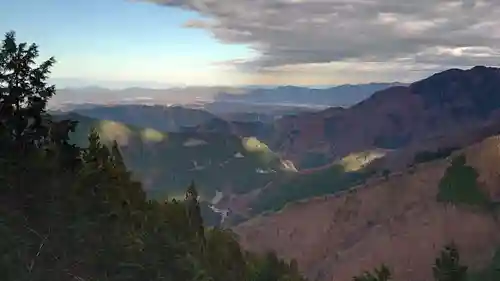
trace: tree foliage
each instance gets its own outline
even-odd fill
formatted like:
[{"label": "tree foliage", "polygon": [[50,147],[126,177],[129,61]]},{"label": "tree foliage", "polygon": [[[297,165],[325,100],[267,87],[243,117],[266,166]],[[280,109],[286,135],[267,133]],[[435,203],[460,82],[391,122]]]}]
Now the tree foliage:
[{"label": "tree foliage", "polygon": [[441,147],[434,151],[422,151],[415,154],[413,163],[417,164],[419,163],[423,163],[431,161],[438,159],[443,159],[449,156],[455,151],[459,149],[458,147]]},{"label": "tree foliage", "polygon": [[435,264],[433,268],[433,275],[435,281],[467,281],[467,266],[461,265],[460,262],[460,256],[456,247],[453,243],[448,245],[441,251],[440,256],[436,259]]},{"label": "tree foliage", "polygon": [[[482,272],[479,274],[472,275],[468,273],[468,267],[460,263],[460,256],[457,248],[454,242],[444,246],[444,247],[440,254],[436,259],[432,270],[434,281],[459,281],[476,280],[476,278],[483,278],[480,280],[495,280],[497,272],[497,265],[493,264],[490,269],[489,267],[487,272]],[[353,281],[385,281],[392,280],[392,272],[386,265],[382,265],[378,268],[374,268],[373,272],[365,272],[358,276],[353,277]]]},{"label": "tree foliage", "polygon": [[479,176],[477,172],[473,167],[466,165],[466,157],[462,154],[453,159],[450,168],[449,166],[439,184],[439,191],[437,197],[438,201],[482,207],[489,207],[490,203],[489,197],[481,190],[477,181],[478,176]]},{"label": "tree foliage", "polygon": [[493,257],[491,261],[487,266],[482,268],[481,270],[473,272],[472,271],[469,275],[468,281],[495,281],[500,280],[500,249],[498,248],[497,248]]},{"label": "tree foliage", "polygon": [[375,172],[371,169],[363,169],[359,171],[346,171],[342,165],[333,165],[332,167],[308,174],[300,175],[294,174],[278,183],[278,185],[260,194],[258,200],[255,200],[251,206],[253,214],[258,214],[270,211],[277,211],[281,209],[288,203],[308,198],[330,194],[349,189],[351,187],[360,184]]},{"label": "tree foliage", "polygon": [[54,121],[45,109],[48,99],[55,94],[54,87],[46,84],[50,68],[55,63],[52,58],[36,66],[38,51],[37,45],[17,44],[14,32],[6,34],[0,54],[0,238],[0,269],[2,280],[31,281],[53,280],[120,281],[132,280],[193,281],[297,281],[304,280],[293,266],[274,258],[249,254],[241,249],[234,234],[226,230],[204,228],[194,184],[189,187],[185,202],[169,201],[165,202],[147,201],[140,183],[133,180],[122,159],[120,150],[116,143],[109,148],[102,144],[97,131],[88,136],[88,147],[82,148],[68,144],[68,134],[78,125],[70,120]]},{"label": "tree foliage", "polygon": [[372,272],[364,272],[362,275],[354,277],[352,281],[387,281],[391,280],[392,276],[392,274],[389,268],[385,265],[381,265],[379,268],[375,268]]}]

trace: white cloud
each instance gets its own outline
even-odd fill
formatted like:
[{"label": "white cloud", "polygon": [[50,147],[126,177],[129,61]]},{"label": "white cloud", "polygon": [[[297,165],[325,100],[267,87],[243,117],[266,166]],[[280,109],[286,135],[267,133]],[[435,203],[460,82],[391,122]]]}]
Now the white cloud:
[{"label": "white cloud", "polygon": [[500,1],[496,0],[285,0],[149,0],[159,4],[197,11],[208,20],[189,21],[185,26],[205,29],[221,42],[231,44],[247,44],[259,54],[252,60],[227,62],[244,70],[264,72],[291,71],[302,71],[305,67],[310,71],[330,70],[348,65],[363,72],[363,68],[372,67],[374,71],[386,71],[389,76],[393,68],[414,71],[434,70],[455,67],[467,67],[480,64],[497,65],[500,60]]}]

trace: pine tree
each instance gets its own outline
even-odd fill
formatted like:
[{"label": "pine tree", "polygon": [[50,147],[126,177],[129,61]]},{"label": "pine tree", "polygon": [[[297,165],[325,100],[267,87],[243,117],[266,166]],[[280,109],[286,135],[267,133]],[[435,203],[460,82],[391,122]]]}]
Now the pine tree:
[{"label": "pine tree", "polygon": [[195,235],[197,239],[201,244],[202,251],[206,243],[206,241],[204,233],[204,229],[203,220],[201,215],[201,211],[198,200],[198,193],[195,186],[194,182],[191,182],[186,192],[185,197],[186,208],[189,228]]},{"label": "pine tree", "polygon": [[146,199],[145,193],[142,189],[142,187],[140,183],[132,179],[132,173],[128,170],[124,159],[121,152],[118,144],[115,139],[115,141],[113,141],[110,154],[111,158],[112,168],[112,173],[116,181],[116,185],[120,186],[121,202],[124,209],[128,216],[133,216],[131,210],[139,207]]},{"label": "pine tree", "polygon": [[374,269],[373,273],[371,272],[366,272],[361,275],[362,276],[357,276],[353,278],[353,281],[386,281],[391,280],[392,276],[392,274],[388,267],[385,265],[383,265],[378,268]]},{"label": "pine tree", "polygon": [[[52,57],[38,66],[35,62],[39,54],[37,44],[17,43],[14,32],[8,32],[2,42],[0,53],[0,154],[2,161],[0,168],[4,171],[6,176],[2,178],[1,186],[8,187],[1,191],[5,197],[9,193],[13,202],[31,210],[33,215],[44,209],[43,200],[35,200],[35,198],[49,200],[53,200],[46,191],[39,188],[40,178],[52,174],[54,170],[51,165],[62,167],[60,159],[68,160],[68,164],[73,164],[68,158],[75,158],[76,154],[66,157],[70,152],[69,145],[63,149],[64,139],[51,140],[50,128],[56,126],[51,121],[45,109],[48,100],[55,92],[55,86],[47,84],[46,80],[55,61]],[[45,188],[63,188],[55,185],[50,185]],[[55,143],[50,150],[47,146],[50,142]],[[37,150],[44,146],[44,151]]]},{"label": "pine tree", "polygon": [[37,66],[35,62],[39,54],[38,48],[36,44],[27,45],[27,43],[16,44],[15,32],[8,32],[3,40],[2,47],[0,51],[0,119],[2,135],[13,141],[20,147],[29,144],[35,144],[46,137],[48,128],[43,122],[46,115],[45,109],[48,99],[54,95],[55,91],[55,86],[51,85],[47,85],[46,80],[55,61],[52,57]]},{"label": "pine tree", "polygon": [[[207,242],[206,251],[207,259],[206,267],[211,275],[216,281],[223,281],[244,280],[246,272],[246,263],[242,252],[240,246],[237,241],[235,233],[229,230],[214,228],[206,231]],[[224,248],[220,246],[224,244]]]},{"label": "pine tree", "polygon": [[436,259],[435,264],[433,268],[433,276],[436,281],[465,281],[467,278],[467,273],[468,267],[460,264],[460,258],[458,250],[455,244],[451,243],[445,247],[443,251],[441,251],[440,256]]},{"label": "pine tree", "polygon": [[114,161],[115,167],[120,170],[125,171],[127,170],[122,154],[121,154],[119,146],[116,140],[114,140],[112,144],[111,153],[111,155]]}]

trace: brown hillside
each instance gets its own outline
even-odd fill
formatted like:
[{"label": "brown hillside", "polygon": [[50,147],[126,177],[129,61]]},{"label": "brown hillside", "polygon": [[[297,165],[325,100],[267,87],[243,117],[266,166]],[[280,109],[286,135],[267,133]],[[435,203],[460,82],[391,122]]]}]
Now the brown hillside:
[{"label": "brown hillside", "polygon": [[300,161],[308,151],[321,151],[333,159],[341,157],[353,152],[369,150],[375,148],[398,149],[417,144],[431,137],[445,136],[474,129],[492,121],[498,122],[498,111],[500,107],[500,68],[475,67],[468,70],[451,69],[414,83],[407,87],[398,86],[377,92],[367,99],[350,108],[343,110],[335,108],[312,114],[301,114],[279,120],[276,125],[276,136],[271,146],[276,148],[288,159]]},{"label": "brown hillside", "polygon": [[[442,246],[452,240],[456,242],[466,263],[473,268],[487,263],[500,241],[500,225],[491,214],[465,207],[457,207],[436,202],[438,184],[448,165],[448,159],[418,165],[413,174],[406,173],[393,175],[386,181],[373,182],[345,194],[312,199],[308,201],[289,205],[281,212],[265,217],[256,218],[236,227],[235,230],[240,236],[242,244],[249,249],[258,251],[275,250],[280,256],[297,259],[302,271],[313,280],[331,280],[346,281],[365,270],[370,270],[384,262],[394,270],[395,280],[430,280],[432,264]],[[492,194],[495,199],[500,199],[500,137],[492,137],[470,147],[465,150],[469,165],[473,165],[479,173],[481,186]]]}]

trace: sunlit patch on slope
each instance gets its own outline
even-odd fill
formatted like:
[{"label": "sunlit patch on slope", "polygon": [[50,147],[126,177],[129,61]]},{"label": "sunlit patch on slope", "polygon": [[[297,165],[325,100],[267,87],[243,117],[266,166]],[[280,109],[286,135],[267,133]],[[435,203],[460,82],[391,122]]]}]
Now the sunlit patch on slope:
[{"label": "sunlit patch on slope", "polygon": [[269,164],[277,159],[277,155],[264,143],[259,140],[255,137],[246,137],[242,139],[242,143],[243,147],[248,153],[256,155],[260,158],[261,163],[265,163]]},{"label": "sunlit patch on slope", "polygon": [[149,128],[148,128],[141,131],[141,137],[144,142],[159,142],[164,141],[167,136],[167,134],[166,133],[162,133],[156,130]]},{"label": "sunlit patch on slope", "polygon": [[126,126],[120,123],[108,120],[104,120],[99,123],[99,133],[102,139],[106,142],[117,141],[118,144],[123,145],[127,145],[129,137],[132,131]]},{"label": "sunlit patch on slope", "polygon": [[292,172],[298,172],[298,171],[293,162],[289,160],[282,160],[281,163],[283,167],[283,171],[284,170]]},{"label": "sunlit patch on slope", "polygon": [[267,145],[256,138],[254,137],[246,137],[242,139],[243,148],[244,147],[247,151],[252,152],[269,152],[270,150]]},{"label": "sunlit patch on slope", "polygon": [[371,150],[369,151],[359,152],[350,154],[339,161],[339,164],[341,164],[347,172],[352,171],[356,171],[360,170],[365,167],[373,161],[380,158],[384,157],[386,155],[386,151],[382,150]]}]

